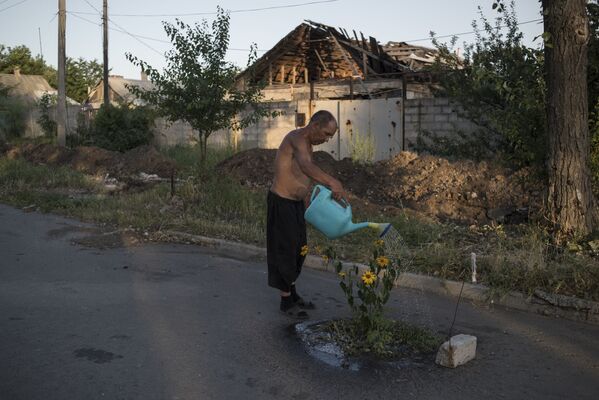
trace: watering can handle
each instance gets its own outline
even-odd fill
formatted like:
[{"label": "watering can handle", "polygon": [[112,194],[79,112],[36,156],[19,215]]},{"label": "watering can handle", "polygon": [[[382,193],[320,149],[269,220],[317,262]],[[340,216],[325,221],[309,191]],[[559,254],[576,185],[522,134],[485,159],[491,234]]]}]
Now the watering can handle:
[{"label": "watering can handle", "polygon": [[[314,186],[314,188],[311,195],[310,202],[310,204],[321,190],[326,190],[326,194],[329,199],[332,195],[331,191],[327,188],[319,184]],[[350,204],[346,200],[342,198],[341,200],[342,204],[343,202],[344,208],[351,210],[351,208]],[[339,203],[338,200],[337,203]]]},{"label": "watering can handle", "polygon": [[314,190],[313,188],[312,194],[310,199],[310,203],[313,201],[316,196],[321,190],[326,189],[321,185],[315,185]]}]

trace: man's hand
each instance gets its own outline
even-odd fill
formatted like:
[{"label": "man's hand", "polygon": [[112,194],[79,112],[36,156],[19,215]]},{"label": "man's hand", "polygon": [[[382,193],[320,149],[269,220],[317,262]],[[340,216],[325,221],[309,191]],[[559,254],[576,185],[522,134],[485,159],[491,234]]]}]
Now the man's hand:
[{"label": "man's hand", "polygon": [[331,183],[330,188],[332,192],[332,196],[335,200],[339,201],[343,199],[347,202],[348,201],[347,194],[341,183],[337,180],[334,179]]}]

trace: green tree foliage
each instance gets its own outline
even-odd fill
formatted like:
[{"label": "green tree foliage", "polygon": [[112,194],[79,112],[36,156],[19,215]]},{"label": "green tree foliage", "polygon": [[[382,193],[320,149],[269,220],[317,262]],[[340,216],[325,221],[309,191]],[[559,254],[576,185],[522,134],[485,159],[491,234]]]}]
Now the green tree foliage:
[{"label": "green tree foliage", "polygon": [[[498,7],[499,15],[494,25],[485,17],[479,7],[480,23],[473,22],[473,27],[476,33],[476,43],[465,45],[463,60],[453,51],[457,39],[454,38],[449,45],[433,40],[439,52],[438,61],[435,66],[442,87],[439,94],[454,99],[464,107],[465,116],[483,128],[484,135],[476,137],[480,140],[479,145],[489,149],[491,154],[499,154],[520,165],[542,165],[546,153],[547,145],[544,126],[545,120],[544,108],[545,86],[543,75],[543,50],[528,48],[522,44],[522,34],[519,30],[513,1],[509,7]],[[463,146],[474,151],[481,151],[475,146]]]},{"label": "green tree foliage", "polygon": [[[19,67],[22,74],[29,75],[40,75],[44,77],[52,87],[57,88],[57,72],[55,68],[46,64],[44,59],[39,56],[33,57],[29,48],[25,46],[7,47],[0,44],[0,73],[13,73],[15,67]],[[102,65],[95,60],[88,61],[82,58],[75,59],[67,58],[66,63],[66,92],[67,96],[79,102],[83,102],[87,96],[88,87],[96,85],[102,76]]]},{"label": "green tree foliage", "polygon": [[103,66],[95,60],[88,61],[82,58],[76,59],[67,58],[66,63],[66,90],[67,96],[81,103],[87,98],[88,92],[88,87],[94,87],[101,79],[103,72]]},{"label": "green tree foliage", "polygon": [[[128,88],[136,95],[156,107],[158,113],[171,122],[180,120],[185,121],[199,134],[202,162],[205,160],[207,139],[214,132],[221,129],[237,129],[250,125],[268,113],[260,106],[261,94],[261,85],[236,86],[236,79],[239,69],[231,63],[226,61],[225,57],[229,43],[229,15],[219,7],[216,17],[211,26],[204,20],[191,26],[179,20],[174,24],[163,22],[164,29],[174,48],[166,53],[167,66],[162,73],[131,54],[127,54],[128,59],[145,71],[156,88],[146,91],[136,87]],[[248,60],[248,67],[256,60],[256,52],[254,46]]]},{"label": "green tree foliage", "polygon": [[33,57],[29,48],[23,45],[14,47],[7,47],[1,44],[0,45],[0,73],[13,73],[15,67],[19,67],[22,74],[29,75],[41,75],[49,82],[52,87],[56,88],[57,74],[56,70],[52,67],[46,64],[44,59],[40,56]]},{"label": "green tree foliage", "polygon": [[153,129],[154,120],[152,112],[144,108],[135,108],[131,109],[126,107],[112,106],[102,106],[96,115],[92,123],[90,135],[91,140],[90,144],[110,150],[123,152],[132,149],[141,145],[149,144],[153,137]]}]

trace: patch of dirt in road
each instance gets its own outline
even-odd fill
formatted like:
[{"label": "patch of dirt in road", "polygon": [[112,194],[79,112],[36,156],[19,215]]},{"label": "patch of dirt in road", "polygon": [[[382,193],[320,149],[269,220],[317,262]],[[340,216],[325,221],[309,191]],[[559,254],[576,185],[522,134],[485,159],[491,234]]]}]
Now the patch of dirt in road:
[{"label": "patch of dirt in road", "polygon": [[70,225],[66,225],[62,227],[50,230],[46,234],[49,239],[58,239],[66,236],[71,233],[79,233],[98,234],[101,232],[99,228],[89,227],[85,227]]},{"label": "patch of dirt in road", "polygon": [[114,231],[116,232],[111,232],[87,236],[80,238],[73,239],[72,243],[90,248],[94,248],[102,250],[117,248],[130,247],[138,246],[142,241],[137,234],[129,231]]},{"label": "patch of dirt in road", "polygon": [[[397,211],[408,208],[440,220],[469,224],[487,223],[492,220],[515,223],[522,222],[528,218],[529,213],[534,213],[540,209],[543,184],[527,169],[513,170],[488,162],[476,162],[468,160],[451,161],[440,157],[403,152],[391,159],[367,165],[358,164],[348,158],[338,161],[326,152],[315,152],[313,157],[316,164],[326,172],[340,180],[350,193],[352,203],[366,208],[372,205],[384,210]],[[276,150],[252,149],[237,154],[219,164],[216,168],[247,186],[264,189],[271,185]]]}]

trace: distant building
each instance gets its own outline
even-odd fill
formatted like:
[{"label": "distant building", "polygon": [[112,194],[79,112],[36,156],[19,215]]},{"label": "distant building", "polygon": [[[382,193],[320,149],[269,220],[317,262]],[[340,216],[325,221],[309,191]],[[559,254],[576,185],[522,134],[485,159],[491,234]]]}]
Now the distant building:
[{"label": "distant building", "polygon": [[[108,79],[109,95],[110,103],[114,105],[121,105],[125,104],[130,105],[139,106],[144,104],[144,102],[136,97],[129,91],[128,87],[136,86],[146,90],[150,90],[155,86],[148,80],[146,75],[142,73],[141,75],[141,79],[128,79],[118,75],[110,75]],[[95,87],[91,89],[85,104],[95,110],[100,108],[104,101],[104,84],[102,78]]]},{"label": "distant building", "polygon": [[[57,96],[57,90],[51,87],[45,78],[40,75],[27,75],[21,74],[19,68],[15,68],[13,74],[0,74],[0,85],[9,88],[9,96],[19,98],[27,108],[26,129],[23,136],[30,137],[39,136],[43,133],[37,122],[40,113],[39,106],[39,102],[43,95]],[[67,97],[67,116],[69,126],[75,127],[76,115],[81,105],[76,101]],[[54,117],[55,109],[53,106],[50,110],[51,117]]]}]

